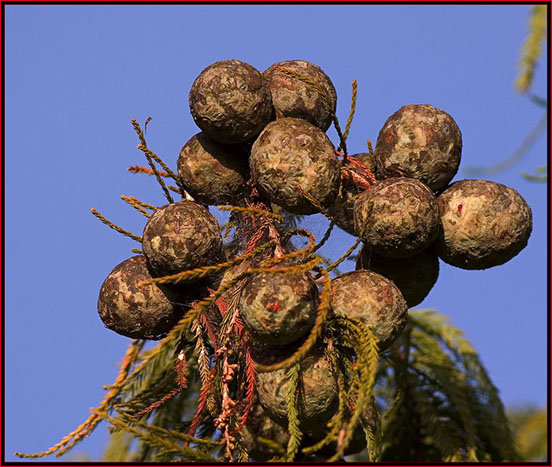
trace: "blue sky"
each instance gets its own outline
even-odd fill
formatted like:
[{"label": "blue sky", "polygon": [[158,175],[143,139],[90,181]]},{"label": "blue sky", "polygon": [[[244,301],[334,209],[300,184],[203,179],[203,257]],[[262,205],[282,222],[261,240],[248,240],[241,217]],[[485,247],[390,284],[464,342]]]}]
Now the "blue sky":
[{"label": "blue sky", "polygon": [[[465,167],[495,164],[510,156],[545,111],[515,91],[516,65],[530,9],[528,5],[411,5],[9,5],[5,7],[5,226],[5,436],[6,460],[14,460],[13,451],[36,452],[47,449],[80,424],[104,396],[103,385],[112,383],[129,340],[104,328],[95,310],[99,289],[108,272],[140,245],[102,225],[89,211],[94,208],[119,225],[141,236],[145,219],[119,198],[123,193],[160,206],[166,202],[153,177],[129,174],[126,167],[145,163],[129,120],[152,118],[146,136],[150,147],[174,169],[180,147],[198,131],[188,111],[188,92],[195,77],[212,62],[232,58],[243,60],[261,71],[281,60],[304,59],[321,66],[334,82],[338,95],[338,116],[344,126],[348,114],[353,78],[358,82],[357,110],[348,141],[349,153],[365,152],[367,138],[374,142],[385,120],[403,105],[428,103],[446,111],[454,117],[463,134],[463,157],[456,181],[467,177]],[[542,135],[520,164],[505,172],[485,177],[517,189],[533,209],[534,228],[527,248],[506,265],[483,271],[464,271],[442,263],[439,280],[420,308],[436,308],[467,333],[508,405],[526,403],[546,405],[547,227],[546,185],[527,181],[519,175],[546,163],[546,138]],[[68,455],[84,453],[98,460],[108,435],[104,425]],[[354,238],[337,229],[323,253],[337,259],[352,243]],[[542,60],[535,78],[534,93],[546,97],[546,64]],[[319,239],[326,229],[327,220],[314,215],[306,224]],[[333,128],[327,134],[337,144]],[[355,267],[349,261],[342,270]]]}]

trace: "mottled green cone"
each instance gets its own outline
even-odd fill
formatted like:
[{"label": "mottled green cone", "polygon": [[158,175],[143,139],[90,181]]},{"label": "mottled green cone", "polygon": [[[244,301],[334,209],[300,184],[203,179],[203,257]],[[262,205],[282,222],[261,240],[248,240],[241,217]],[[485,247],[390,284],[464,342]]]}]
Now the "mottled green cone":
[{"label": "mottled green cone", "polygon": [[[374,432],[378,427],[379,420],[377,403],[374,397],[372,397],[369,404],[365,407],[361,415],[361,418],[354,431],[353,436],[348,446],[345,450],[344,455],[349,456],[362,451],[367,445],[366,435],[363,426],[367,426]],[[325,438],[327,434],[327,430],[324,426],[315,431],[306,433],[304,443],[306,445],[313,445]],[[323,447],[319,452],[327,458],[335,454],[338,448],[337,442],[333,442]],[[348,408],[342,426],[345,427],[350,422],[351,412]]]},{"label": "mottled green cone", "polygon": [[266,80],[259,71],[247,63],[237,60],[226,60],[214,63],[203,70],[193,83],[189,96],[190,111],[197,126],[211,138],[221,143],[234,144],[252,140],[272,118],[273,111],[269,88]]},{"label": "mottled green cone", "polygon": [[317,311],[318,301],[318,289],[313,279],[307,274],[277,275],[260,273],[252,277],[243,289],[240,298],[240,312],[244,325],[248,331],[252,340],[256,340],[264,343],[284,345],[295,341],[304,336],[313,326]]},{"label": "mottled green cone", "polygon": [[[303,60],[290,60],[276,63],[267,69],[263,74],[268,81],[276,118],[289,117],[304,119],[324,131],[328,129],[332,121],[332,114],[335,113],[337,102],[337,95],[332,82],[319,66]],[[326,100],[317,89],[298,78],[279,70],[279,66],[305,77],[325,92]]]},{"label": "mottled green cone", "polygon": [[216,264],[222,256],[222,241],[220,227],[215,217],[204,207],[192,201],[183,200],[177,203],[170,204],[158,209],[149,219],[144,229],[142,240],[143,251],[155,275],[160,276],[175,274],[182,271]]},{"label": "mottled green cone", "polygon": [[187,190],[196,201],[210,205],[229,204],[237,205],[243,197],[246,183],[249,177],[248,155],[243,148],[236,145],[224,145],[211,140],[203,133],[198,133],[185,144],[180,152],[177,162],[178,174]]},{"label": "mottled green cone", "polygon": [[451,265],[465,269],[484,269],[503,264],[513,258],[526,246],[532,230],[532,211],[520,194],[513,189],[501,184],[484,180],[463,180],[453,184],[437,197],[441,219],[442,229],[437,241],[438,254],[442,260]]},{"label": "mottled green cone", "polygon": [[404,176],[418,179],[435,191],[439,190],[447,186],[457,172],[460,162],[462,146],[462,135],[456,123],[449,114],[430,105],[405,105],[388,118],[378,136],[375,152],[377,166],[381,175],[388,177]]},{"label": "mottled green cone", "polygon": [[281,446],[284,451],[289,440],[289,434],[286,428],[272,420],[265,412],[258,400],[253,406],[249,413],[247,421],[245,425],[240,431],[240,435],[249,455],[253,460],[261,462],[266,462],[277,455],[277,451],[269,446],[257,441],[258,437],[267,439]]},{"label": "mottled green cone", "polygon": [[125,260],[114,268],[107,277],[101,286],[98,301],[98,312],[105,326],[110,329],[124,336],[137,339],[159,339],[177,323],[184,311],[183,307],[172,303],[175,297],[168,297],[164,291],[155,284],[139,285],[139,283],[152,278],[148,270],[145,256],[138,255]]},{"label": "mottled green cone", "polygon": [[363,269],[375,272],[393,281],[400,290],[407,303],[408,307],[410,308],[419,304],[425,299],[437,281],[439,274],[439,259],[433,243],[431,246],[422,252],[412,257],[406,258],[395,258],[383,257],[374,252],[368,247],[364,245],[359,252],[356,265],[357,270]]},{"label": "mottled green cone", "polygon": [[271,201],[291,213],[298,214],[312,214],[319,211],[301,192],[298,188],[303,190],[325,207],[330,205],[336,197],[339,185],[340,173],[339,163],[334,146],[322,130],[303,120],[294,118],[282,118],[268,124],[253,145],[250,157],[251,174],[259,191]]},{"label": "mottled green cone", "polygon": [[370,328],[379,342],[378,346],[380,351],[387,349],[396,339],[400,335],[406,324],[408,307],[402,294],[398,288],[392,281],[381,275],[371,271],[359,270],[340,275],[332,280],[332,293],[331,306],[334,314],[347,318],[360,320]]},{"label": "mottled green cone", "polygon": [[365,243],[369,244],[374,251],[380,255],[396,258],[410,257],[422,252],[436,239],[439,229],[440,218],[436,199],[430,189],[418,180],[410,178],[390,178],[381,181],[371,189],[362,193],[357,199],[354,206],[354,218],[355,230]]},{"label": "mottled green cone", "polygon": [[[298,381],[297,402],[297,416],[301,431],[314,430],[326,423],[334,414],[338,406],[338,398],[337,383],[331,363],[324,354],[323,347],[311,351],[307,357],[301,362],[301,368]],[[257,388],[260,403],[271,418],[282,425],[287,426],[287,396],[289,385],[289,379],[287,375],[288,369],[283,369],[275,371],[257,374]]]},{"label": "mottled green cone", "polygon": [[[354,201],[349,201],[355,196],[366,190],[364,188],[345,178],[342,183],[342,196],[336,199],[334,203],[328,208],[328,212],[334,220],[337,226],[341,228],[353,236],[357,235],[354,228]],[[358,153],[360,154],[349,155],[348,159],[354,158],[364,164],[375,176],[376,170],[374,155],[369,153]],[[354,173],[362,174],[363,172],[359,167],[349,162],[347,165],[348,170]]]}]

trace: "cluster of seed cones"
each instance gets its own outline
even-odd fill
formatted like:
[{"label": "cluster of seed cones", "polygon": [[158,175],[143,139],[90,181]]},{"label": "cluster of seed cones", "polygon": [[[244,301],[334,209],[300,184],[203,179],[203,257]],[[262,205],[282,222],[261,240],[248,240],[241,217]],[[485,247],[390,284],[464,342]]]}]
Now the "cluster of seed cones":
[{"label": "cluster of seed cones", "polygon": [[[335,120],[337,95],[330,79],[319,67],[301,59],[277,63],[262,73],[240,60],[226,60],[209,65],[195,80],[188,96],[191,114],[200,131],[186,142],[177,159],[179,181],[189,196],[154,211],[145,226],[142,238],[143,255],[132,257],[115,267],[101,287],[97,308],[105,326],[127,337],[146,339],[162,338],[197,301],[213,292],[222,284],[219,276],[191,282],[158,284],[147,281],[229,261],[219,225],[207,206],[275,207],[288,213],[306,215],[322,212],[341,228],[364,241],[355,271],[332,278],[329,319],[340,316],[362,322],[378,339],[380,352],[390,347],[406,325],[408,308],[421,303],[436,282],[439,271],[439,259],[463,269],[484,269],[505,263],[525,247],[532,229],[531,209],[514,189],[486,180],[464,180],[449,185],[459,168],[462,146],[460,129],[449,114],[430,105],[405,105],[387,119],[379,134],[374,152],[350,155],[339,152],[325,133]],[[239,283],[238,300],[239,314],[260,363],[281,361],[303,343],[313,328],[321,305],[320,288],[313,271],[286,274],[256,273]],[[302,430],[315,440],[337,409],[338,395],[334,369],[325,349],[326,340],[322,337],[301,363],[298,416]],[[259,426],[273,437],[285,436],[288,421],[286,400],[288,377],[285,369],[257,374],[258,403],[245,429],[259,437]],[[251,234],[241,241],[254,247]],[[257,461],[271,457],[266,453],[257,453]],[[243,274],[252,263],[237,265]],[[269,256],[281,256],[276,247]],[[241,272],[229,269],[227,273],[235,276]]]}]

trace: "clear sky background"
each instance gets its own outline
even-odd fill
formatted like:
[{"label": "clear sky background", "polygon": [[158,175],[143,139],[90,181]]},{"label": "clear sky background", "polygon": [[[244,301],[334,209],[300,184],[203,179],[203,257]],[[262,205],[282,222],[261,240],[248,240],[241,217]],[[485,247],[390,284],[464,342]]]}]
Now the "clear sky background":
[{"label": "clear sky background", "polygon": [[[198,131],[189,113],[188,92],[195,77],[210,63],[235,57],[263,71],[278,60],[305,59],[322,67],[332,80],[338,92],[338,116],[344,126],[349,111],[352,79],[358,80],[357,111],[348,141],[349,153],[366,152],[366,139],[375,140],[385,120],[403,105],[428,103],[449,112],[463,133],[463,159],[455,180],[467,178],[465,167],[496,164],[511,155],[545,111],[515,91],[516,64],[530,11],[529,5],[486,6],[322,5],[103,5],[9,5],[5,7],[5,177],[5,460],[16,460],[13,451],[36,452],[48,449],[87,418],[89,408],[98,405],[105,393],[101,386],[112,383],[129,340],[104,328],[95,310],[99,289],[107,274],[140,245],[103,225],[89,211],[93,207],[119,225],[141,236],[146,219],[119,198],[121,194],[134,196],[154,205],[167,203],[154,178],[126,172],[128,166],[146,163],[129,120],[135,118],[141,123],[151,116],[146,135],[149,146],[175,170],[180,147]],[[507,405],[523,404],[546,405],[547,391],[547,283],[546,184],[526,181],[519,174],[546,163],[546,137],[542,135],[521,163],[503,173],[482,177],[515,187],[532,207],[534,226],[528,247],[506,265],[483,271],[464,271],[442,263],[439,281],[419,308],[434,308],[450,317],[477,349]],[[83,452],[97,461],[108,436],[103,424],[94,434],[63,458],[46,460],[69,460]],[[336,228],[324,253],[336,259],[354,242],[353,238]],[[536,94],[546,98],[546,63],[541,59],[534,87]],[[306,225],[320,238],[327,226],[326,219],[314,215]],[[343,271],[355,268],[353,262],[346,262]],[[333,128],[327,134],[338,144]]]}]

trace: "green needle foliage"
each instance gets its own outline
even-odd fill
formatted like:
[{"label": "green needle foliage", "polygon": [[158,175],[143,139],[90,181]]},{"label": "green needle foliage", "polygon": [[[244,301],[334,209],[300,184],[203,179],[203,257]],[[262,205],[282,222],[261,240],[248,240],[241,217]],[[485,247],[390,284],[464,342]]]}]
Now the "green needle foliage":
[{"label": "green needle foliage", "polygon": [[520,456],[524,462],[541,462],[546,461],[548,453],[548,418],[546,409],[529,406],[519,406],[508,410],[508,418],[510,419],[512,428],[514,430]]},{"label": "green needle foliage", "polygon": [[383,416],[383,461],[429,461],[496,462],[520,459],[514,448],[513,437],[497,390],[491,381],[477,354],[460,330],[448,323],[445,317],[432,310],[410,311],[407,329],[391,349],[389,358],[384,360],[387,367],[381,369],[378,383],[382,390],[377,392],[382,405],[387,408]]},{"label": "green needle foliage", "polygon": [[[449,323],[446,317],[433,310],[410,311],[408,326],[397,342],[379,358],[375,340],[370,337],[368,328],[346,319],[335,317],[328,322],[329,333],[334,336],[340,335],[341,350],[334,349],[339,378],[341,408],[329,422],[327,438],[315,445],[306,445],[297,423],[295,406],[298,374],[300,366],[296,364],[289,368],[288,414],[290,437],[287,446],[280,446],[282,454],[288,452],[279,460],[292,461],[319,452],[325,446],[337,442],[340,428],[345,427],[346,433],[332,460],[341,459],[362,411],[371,396],[375,396],[381,413],[381,432],[373,432],[371,428],[366,428],[367,450],[347,459],[357,461],[408,462],[500,462],[527,459],[516,452],[513,432],[498,394],[476,352],[460,330]],[[129,385],[124,392],[128,402],[115,404],[116,415],[104,419],[113,426],[111,442],[106,451],[104,460],[212,462],[223,460],[223,439],[212,427],[213,418],[207,415],[194,436],[186,435],[197,403],[201,383],[199,377],[191,378],[189,388],[157,409],[149,422],[132,419],[131,413],[136,413],[153,400],[162,398],[171,386],[168,382],[173,358],[165,358],[165,370],[159,369],[150,380],[151,385],[143,384],[140,391],[132,392]],[[543,434],[531,445],[527,435],[523,439],[524,452],[529,456],[531,452],[542,452]],[[357,400],[357,409],[348,418],[348,425],[343,423],[345,400]],[[351,373],[350,354],[359,356]],[[189,374],[197,373],[197,366],[189,365]],[[542,422],[542,415],[537,414],[532,423]],[[531,433],[529,422],[525,421],[525,432]],[[191,353],[189,363],[197,358]]]},{"label": "green needle foliage", "polygon": [[287,448],[286,459],[289,462],[293,462],[301,443],[302,433],[299,427],[299,422],[297,416],[296,404],[297,398],[298,381],[300,369],[300,364],[298,363],[288,369],[289,384],[288,391],[286,395],[287,400],[288,420],[288,430],[290,434],[290,437]]},{"label": "green needle foliage", "polygon": [[522,48],[520,59],[518,65],[519,75],[515,83],[518,90],[525,94],[531,87],[537,62],[542,53],[543,44],[547,34],[547,5],[541,4],[532,6],[529,22],[529,31]]}]

